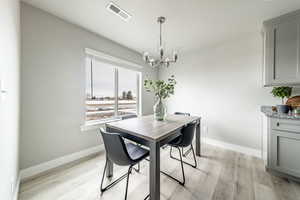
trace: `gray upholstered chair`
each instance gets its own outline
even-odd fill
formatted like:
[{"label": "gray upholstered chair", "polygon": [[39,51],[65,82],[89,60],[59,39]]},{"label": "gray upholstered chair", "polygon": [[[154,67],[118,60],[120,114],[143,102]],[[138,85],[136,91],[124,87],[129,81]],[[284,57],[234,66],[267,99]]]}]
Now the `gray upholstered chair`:
[{"label": "gray upholstered chair", "polygon": [[[121,119],[124,120],[135,118],[139,117],[135,114],[127,114],[129,115],[125,115],[121,116]],[[134,170],[138,172],[140,171],[140,163],[138,163],[138,168],[136,169],[135,167]],[[141,146],[140,144],[136,143],[136,145]],[[133,141],[127,140],[128,142],[132,142]]]},{"label": "gray upholstered chair", "polygon": [[[185,157],[190,153],[192,149],[190,147],[185,153],[183,148],[182,147],[182,153],[183,157]],[[182,112],[176,112],[173,114],[177,115],[181,115],[190,116],[190,113]]]},{"label": "gray upholstered chair", "polygon": [[[168,142],[168,146],[170,146],[170,157],[173,159],[180,161],[181,165],[182,173],[182,178],[183,180],[181,181],[166,173],[162,171],[162,173],[173,179],[182,185],[186,184],[185,183],[185,177],[183,163],[187,164],[195,168],[197,167],[197,163],[194,150],[192,143],[193,141],[194,135],[196,128],[196,122],[192,123],[191,123],[184,127],[181,131],[181,135],[173,140],[169,143]],[[191,164],[183,161],[182,157],[182,153],[180,148],[188,147],[189,145],[193,154],[194,160],[194,165]],[[172,148],[176,148],[178,150],[180,159],[176,158],[177,157],[172,156]]]},{"label": "gray upholstered chair", "polygon": [[[139,146],[132,143],[125,143],[122,137],[117,133],[110,133],[106,132],[102,127],[100,130],[101,135],[102,135],[105,148],[106,152],[106,160],[102,178],[101,185],[101,193],[112,187],[120,181],[127,177],[126,187],[125,194],[125,200],[127,199],[128,184],[129,180],[129,176],[132,170],[133,166],[137,164],[144,159],[149,155],[149,151]],[[103,189],[103,182],[105,177],[105,173],[107,166],[107,164],[108,160],[109,160],[115,164],[122,166],[129,166],[128,172],[105,187]]]},{"label": "gray upholstered chair", "polygon": [[179,159],[173,156],[172,155],[172,147],[182,147],[182,148],[186,147],[190,147],[192,154],[193,154],[194,164],[191,164],[184,161],[182,162],[195,168],[197,167],[197,162],[194,149],[193,144],[192,144],[195,133],[196,127],[196,122],[193,122],[184,127],[181,131],[182,135],[171,141],[168,145],[171,146],[170,151],[170,157],[179,161],[180,161]]}]

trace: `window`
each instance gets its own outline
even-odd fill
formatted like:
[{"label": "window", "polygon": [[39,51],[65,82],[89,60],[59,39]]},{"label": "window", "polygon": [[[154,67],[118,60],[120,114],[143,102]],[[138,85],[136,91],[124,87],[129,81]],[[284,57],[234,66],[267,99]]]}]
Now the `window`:
[{"label": "window", "polygon": [[118,97],[119,95],[118,102],[118,115],[138,114],[137,113],[137,98],[138,90],[137,86],[139,83],[139,74],[133,71],[122,68],[118,68],[120,69],[117,69],[118,75]]},{"label": "window", "polygon": [[139,96],[140,72],[135,71],[126,69],[115,65],[106,63],[99,60],[91,56],[87,56],[86,61],[86,121],[106,120],[108,119],[120,117],[126,115],[139,114]]}]

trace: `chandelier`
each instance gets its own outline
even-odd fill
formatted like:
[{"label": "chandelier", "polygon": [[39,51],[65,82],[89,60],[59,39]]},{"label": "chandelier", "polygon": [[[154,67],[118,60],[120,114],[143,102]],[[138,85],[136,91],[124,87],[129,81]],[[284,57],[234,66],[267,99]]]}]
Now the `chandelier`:
[{"label": "chandelier", "polygon": [[169,67],[170,63],[174,63],[177,61],[178,57],[178,55],[176,51],[173,52],[173,55],[171,60],[169,57],[164,57],[165,52],[162,43],[162,25],[166,20],[166,18],[161,16],[162,17],[158,17],[157,21],[159,24],[160,28],[160,32],[159,49],[159,58],[156,58],[152,56],[150,56],[148,52],[144,52],[143,57],[144,61],[152,67],[156,67],[163,66]]}]

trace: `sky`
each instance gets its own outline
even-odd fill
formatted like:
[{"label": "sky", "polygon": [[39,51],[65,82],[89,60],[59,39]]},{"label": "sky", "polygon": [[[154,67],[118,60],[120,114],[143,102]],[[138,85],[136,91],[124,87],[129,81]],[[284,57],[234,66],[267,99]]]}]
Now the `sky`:
[{"label": "sky", "polygon": [[[109,64],[104,63],[97,61],[93,61],[93,73],[94,91],[94,95],[98,97],[104,97],[108,96],[112,97],[114,94],[114,66]],[[122,96],[122,92],[124,91],[128,92],[129,90],[133,92],[133,96],[136,96],[137,90],[136,92],[137,84],[137,72],[130,70],[122,68],[118,68],[119,76],[119,96]],[[87,93],[90,93],[90,61],[91,60],[87,59],[86,64],[86,83]]]}]

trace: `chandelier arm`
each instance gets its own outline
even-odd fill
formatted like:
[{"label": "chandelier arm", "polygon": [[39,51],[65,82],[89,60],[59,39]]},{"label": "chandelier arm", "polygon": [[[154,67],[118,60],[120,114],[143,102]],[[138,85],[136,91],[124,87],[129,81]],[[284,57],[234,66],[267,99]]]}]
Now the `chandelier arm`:
[{"label": "chandelier arm", "polygon": [[167,61],[163,61],[163,63],[169,63],[167,62],[172,63],[176,63],[176,61],[174,60],[169,60]]}]

